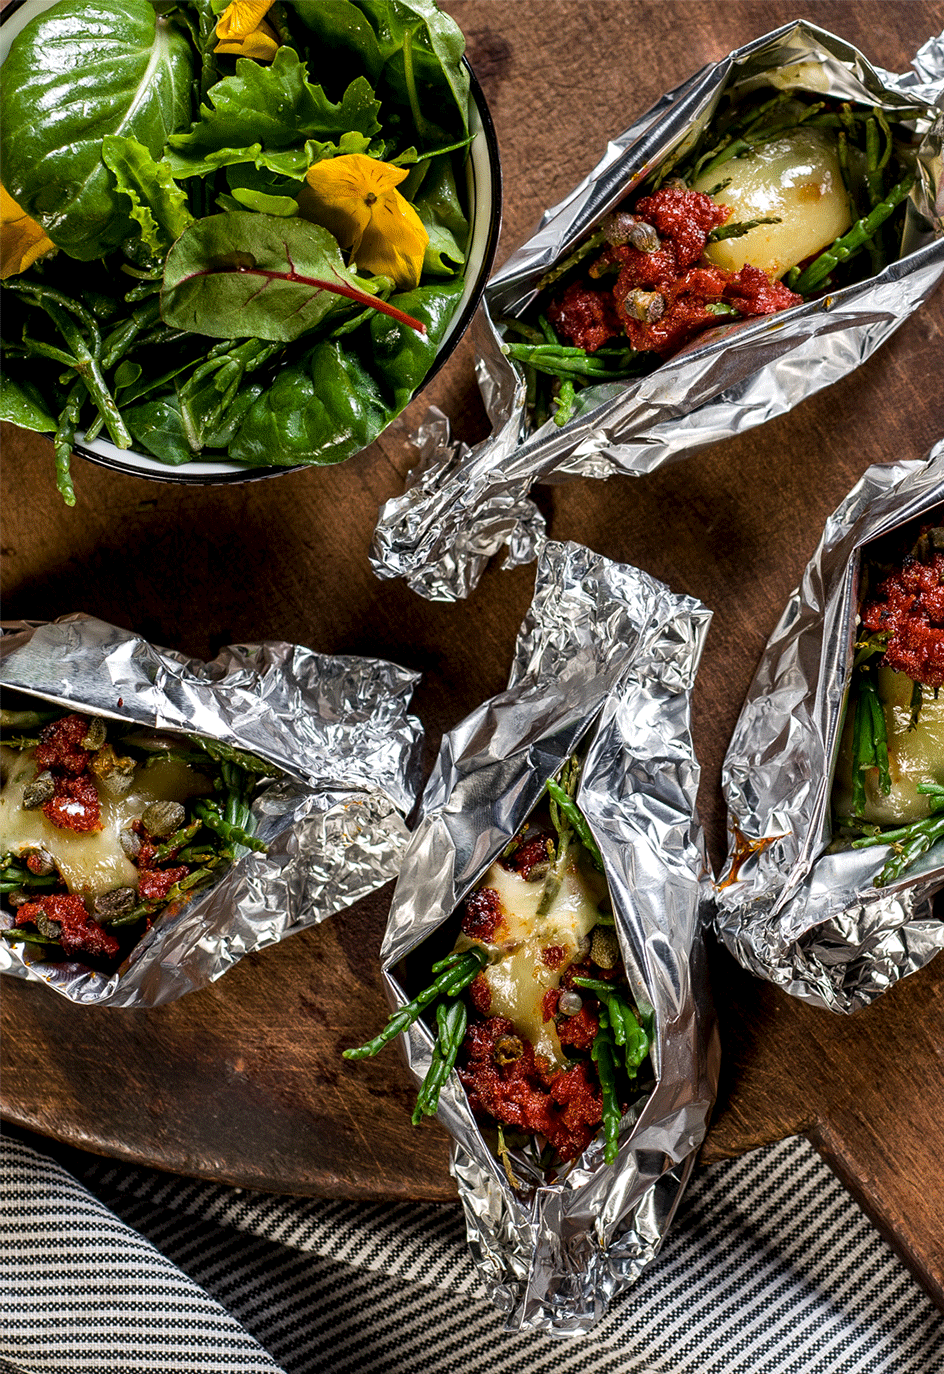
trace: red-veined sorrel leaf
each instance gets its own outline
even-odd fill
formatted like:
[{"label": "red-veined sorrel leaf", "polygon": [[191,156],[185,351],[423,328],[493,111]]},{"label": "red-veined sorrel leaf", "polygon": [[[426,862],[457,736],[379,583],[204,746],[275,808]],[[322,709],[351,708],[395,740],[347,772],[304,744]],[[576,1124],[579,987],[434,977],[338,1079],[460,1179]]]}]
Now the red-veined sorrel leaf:
[{"label": "red-veined sorrel leaf", "polygon": [[254,337],[265,340],[289,342],[312,330],[331,312],[350,308],[348,301],[383,312],[423,333],[425,326],[372,294],[370,284],[347,270],[336,241],[327,230],[306,221],[248,212],[227,212],[194,222],[176,241],[166,260],[161,298],[162,317],[169,325],[216,338]]}]

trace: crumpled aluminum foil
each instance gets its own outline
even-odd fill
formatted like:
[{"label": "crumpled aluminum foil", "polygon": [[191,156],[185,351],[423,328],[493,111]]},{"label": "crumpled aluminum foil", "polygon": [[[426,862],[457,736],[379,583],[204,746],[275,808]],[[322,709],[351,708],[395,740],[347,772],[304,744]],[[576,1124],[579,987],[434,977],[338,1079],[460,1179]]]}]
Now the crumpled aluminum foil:
[{"label": "crumpled aluminum foil", "polygon": [[932,913],[932,898],[944,885],[944,843],[936,844],[898,880],[881,889],[872,885],[889,852],[886,846],[831,851],[830,796],[851,672],[859,597],[860,553],[862,546],[944,501],[944,440],[925,459],[870,467],[827,523],[819,545],[764,652],[727,752],[721,781],[729,813],[730,852],[717,891],[717,927],[726,946],[747,969],[782,986],[790,994],[835,1011],[850,1012],[868,1004],[900,978],[924,966],[944,945],[944,923]]},{"label": "crumpled aluminum foil", "polygon": [[110,977],[73,962],[32,961],[25,948],[0,939],[0,971],[43,982],[73,1002],[118,1007],[151,1006],[170,1001],[221,976],[246,953],[266,947],[345,908],[394,877],[409,834],[405,821],[416,801],[422,728],[406,711],[420,675],[379,659],[324,656],[281,641],[226,647],[210,664],[155,647],[128,631],[84,615],[72,615],[52,623],[17,627],[0,640],[0,684],[63,706],[156,729],[196,733],[263,756],[283,775],[263,787],[253,804],[257,833],[268,845],[268,853],[250,853],[233,864],[214,886],[192,898],[175,916],[165,911]]},{"label": "crumpled aluminum foil", "polygon": [[[876,70],[844,40],[799,20],[742,47],[669,93],[608,146],[596,168],[560,204],[546,212],[535,233],[491,280],[474,327],[478,383],[494,430],[488,439],[470,449],[453,450],[441,425],[423,428],[419,436],[421,458],[403,494],[383,505],[370,556],[379,578],[403,577],[416,592],[430,599],[454,600],[470,594],[490,558],[506,546],[505,567],[534,559],[545,525],[528,492],[533,484],[583,476],[642,475],[781,414],[862,364],[930,295],[944,274],[944,191],[941,154],[944,114],[934,118],[927,107],[944,99],[944,34],[923,46],[910,73],[899,76]],[[496,320],[522,315],[533,301],[540,278],[671,153],[708,123],[724,91],[780,70],[777,84],[877,105],[893,120],[915,120],[922,137],[917,184],[911,194],[901,258],[871,279],[789,311],[714,328],[644,378],[587,388],[579,396],[580,411],[561,429],[551,420],[528,434],[522,376],[504,355]]]},{"label": "crumpled aluminum foil", "polygon": [[[536,1328],[559,1334],[585,1331],[601,1316],[613,1295],[633,1282],[658,1253],[704,1136],[717,1085],[718,1046],[706,973],[703,930],[711,906],[707,861],[694,806],[699,774],[690,735],[690,694],[711,614],[699,601],[675,595],[648,575],[572,544],[548,543],[541,556],[531,608],[521,628],[508,690],[485,703],[445,736],[398,879],[380,957],[392,1008],[409,1000],[396,975],[399,962],[443,925],[532,811],[547,781],[581,741],[587,748],[578,800],[602,852],[626,968],[637,999],[656,1010],[655,1085],[623,1119],[618,1162],[607,1167],[600,1141],[591,1144],[562,1181],[547,1185],[525,1157],[513,1151],[517,1190],[486,1146],[455,1072],[441,1094],[438,1116],[453,1136],[452,1168],[464,1207],[471,1252],[493,1303],[508,1316],[508,1329]],[[400,1040],[418,1084],[429,1067],[433,1039],[425,1024],[416,1023]]]}]

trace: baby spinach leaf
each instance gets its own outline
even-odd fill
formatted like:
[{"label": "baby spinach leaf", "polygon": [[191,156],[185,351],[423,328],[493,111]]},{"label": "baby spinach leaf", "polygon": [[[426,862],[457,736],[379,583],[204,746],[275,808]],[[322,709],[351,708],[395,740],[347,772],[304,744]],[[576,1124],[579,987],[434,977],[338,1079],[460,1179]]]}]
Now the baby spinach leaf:
[{"label": "baby spinach leaf", "polygon": [[254,403],[229,448],[230,458],[254,466],[275,464],[289,466],[300,463],[330,464],[343,461],[372,441],[385,426],[390,417],[375,379],[358,357],[335,340],[323,340],[295,363],[282,368],[271,387]]},{"label": "baby spinach leaf", "polygon": [[190,446],[178,396],[174,392],[164,394],[149,402],[126,409],[124,413],[128,427],[137,444],[166,464],[176,466],[192,461],[196,455]]},{"label": "baby spinach leaf", "polygon": [[392,415],[399,413],[409,402],[428,372],[463,291],[463,281],[457,280],[441,285],[419,287],[391,298],[391,302],[410,316],[421,320],[426,326],[426,336],[385,316],[376,316],[369,322],[370,356],[374,372],[379,377],[381,384],[393,397]]},{"label": "baby spinach leaf", "polygon": [[174,182],[168,163],[154,159],[146,147],[133,138],[108,135],[102,141],[102,159],[115,175],[117,189],[131,200],[131,215],[139,225],[144,244],[157,255],[163,256],[177,237],[193,222],[185,192]]},{"label": "baby spinach leaf", "polygon": [[235,187],[232,197],[237,206],[260,213],[286,218],[295,217],[298,213],[298,201],[290,196],[275,195],[259,191],[249,187]]},{"label": "baby spinach leaf", "polygon": [[173,395],[161,395],[127,411],[129,427],[136,440],[163,461],[173,463],[185,462],[202,453],[205,448],[225,447],[233,436],[244,414],[265,388],[260,382],[247,382],[247,376],[273,353],[273,347],[252,339],[244,342],[215,345],[206,357],[189,366],[175,379]]},{"label": "baby spinach leaf", "polygon": [[326,464],[343,461],[371,442],[406,405],[430,368],[461,294],[461,281],[441,286],[420,288],[393,296],[390,303],[427,324],[426,336],[377,314],[351,334],[322,341],[300,359],[283,367],[272,386],[254,403],[231,445],[230,458],[252,465],[311,463]]},{"label": "baby spinach leaf", "polygon": [[64,0],[30,22],[14,41],[4,65],[4,116],[0,145],[5,185],[19,204],[44,227],[52,240],[74,258],[91,260],[120,244],[134,229],[126,199],[116,191],[114,177],[100,155],[105,135],[132,136],[158,158],[168,135],[189,121],[193,62],[187,37],[156,14],[147,0],[112,0],[107,4],[81,0]]},{"label": "baby spinach leaf", "polygon": [[307,68],[292,48],[280,47],[270,67],[249,60],[237,62],[237,73],[218,82],[207,92],[208,103],[201,108],[200,117],[189,131],[169,138],[167,155],[178,178],[200,175],[213,168],[245,160],[248,149],[257,149],[254,159],[290,149],[300,150],[307,140],[334,142],[347,131],[371,138],[380,128],[377,116],[380,107],[369,82],[363,75],[351,82],[337,105],[328,100],[321,87],[307,81]]},{"label": "baby spinach leaf", "polygon": [[352,298],[364,306],[373,294],[370,283],[347,271],[335,238],[325,229],[306,221],[238,211],[197,220],[179,239],[167,257],[161,300],[162,319],[169,325],[218,338],[254,337],[288,342],[310,331],[332,312],[349,309]]},{"label": "baby spinach leaf", "polygon": [[459,200],[451,158],[446,155],[433,160],[413,203],[431,240],[424,259],[424,271],[436,275],[451,275],[464,264],[469,227]]}]

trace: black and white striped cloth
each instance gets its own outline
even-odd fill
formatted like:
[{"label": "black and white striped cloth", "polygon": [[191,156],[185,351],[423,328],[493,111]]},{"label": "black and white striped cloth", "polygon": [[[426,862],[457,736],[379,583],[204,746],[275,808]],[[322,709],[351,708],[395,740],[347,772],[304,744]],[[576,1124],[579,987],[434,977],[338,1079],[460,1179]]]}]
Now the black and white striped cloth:
[{"label": "black and white striped cloth", "polygon": [[459,1205],[365,1205],[255,1194],[68,1154],[70,1169],[13,1135],[0,1141],[3,1170],[0,1269],[0,1368],[4,1374],[448,1374],[880,1374],[930,1374],[944,1369],[944,1318],[807,1143],[798,1138],[704,1170],[696,1176],[660,1258],[587,1336],[562,1340],[535,1333],[506,1334],[501,1316],[485,1301],[466,1249]]}]

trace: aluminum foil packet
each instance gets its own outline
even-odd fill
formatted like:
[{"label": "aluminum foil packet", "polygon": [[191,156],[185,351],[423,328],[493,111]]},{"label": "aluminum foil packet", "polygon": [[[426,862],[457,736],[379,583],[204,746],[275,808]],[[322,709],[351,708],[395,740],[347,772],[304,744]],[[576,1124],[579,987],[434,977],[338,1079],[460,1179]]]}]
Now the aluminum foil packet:
[{"label": "aluminum foil packet", "polygon": [[[452,1169],[463,1203],[472,1255],[492,1301],[507,1315],[508,1330],[535,1328],[558,1334],[583,1333],[654,1258],[663,1242],[705,1132],[717,1085],[718,1049],[702,939],[711,901],[707,862],[695,805],[699,773],[690,735],[690,694],[711,614],[697,600],[675,595],[644,573],[570,544],[548,543],[541,554],[532,605],[519,634],[509,685],[445,736],[398,879],[381,953],[388,998],[395,1009],[409,999],[400,981],[399,964],[446,922],[538,803],[547,781],[578,746],[586,751],[577,801],[601,850],[627,975],[638,1002],[654,1008],[656,1042],[651,1053],[655,1081],[623,1117],[617,1163],[607,1166],[598,1137],[559,1180],[548,1183],[526,1154],[510,1151],[516,1187],[487,1147],[455,1071],[440,1096],[438,1117],[453,1136]],[[419,1021],[400,1040],[418,1084],[429,1068],[433,1036]]]},{"label": "aluminum foil packet", "polygon": [[[875,69],[847,42],[805,21],[796,21],[742,47],[670,92],[608,146],[596,168],[560,203],[546,212],[532,238],[515,252],[490,282],[474,326],[479,387],[493,428],[490,437],[470,449],[452,447],[443,428],[427,427],[420,435],[420,459],[403,494],[383,506],[371,549],[372,566],[380,578],[403,577],[419,595],[450,601],[470,594],[489,559],[506,547],[506,567],[534,559],[543,531],[543,519],[528,494],[532,484],[576,477],[638,476],[779,415],[862,364],[930,295],[944,275],[942,155],[944,108],[944,35],[930,39],[915,59],[913,71],[900,76]],[[649,175],[701,133],[726,92],[771,84],[878,107],[892,121],[911,124],[921,136],[917,179],[910,195],[900,258],[876,276],[790,310],[712,328],[644,378],[597,384],[578,393],[578,410],[562,428],[553,419],[529,433],[523,377],[505,355],[498,321],[525,314],[543,277]]]},{"label": "aluminum foil packet", "polygon": [[890,853],[888,845],[858,849],[833,845],[830,801],[853,662],[857,625],[862,550],[869,542],[944,503],[944,440],[925,459],[870,467],[826,524],[822,539],[764,652],[727,751],[721,780],[729,817],[729,855],[717,891],[717,928],[726,946],[747,969],[782,986],[790,994],[834,1011],[851,1012],[868,1004],[900,978],[924,966],[944,945],[944,923],[932,913],[932,898],[944,885],[944,843],[937,843],[896,881],[877,888],[874,881]]},{"label": "aluminum foil packet", "polygon": [[383,660],[320,655],[300,646],[279,642],[228,646],[209,664],[154,646],[126,630],[78,613],[47,624],[16,626],[0,640],[0,683],[56,705],[161,731],[193,733],[252,753],[273,764],[272,779],[264,784],[251,804],[257,836],[268,844],[267,853],[248,853],[231,865],[214,885],[164,910],[113,975],[93,971],[76,962],[35,961],[23,947],[0,938],[0,971],[45,983],[74,1003],[140,1008],[167,1002],[219,978],[246,953],[265,947],[334,914],[383,885],[396,874],[409,834],[406,821],[418,794],[422,730],[407,709],[419,675]]}]

